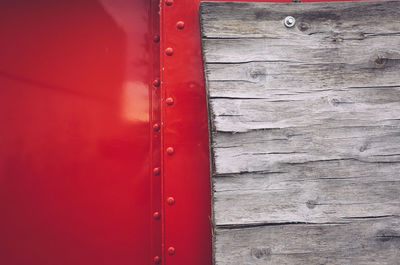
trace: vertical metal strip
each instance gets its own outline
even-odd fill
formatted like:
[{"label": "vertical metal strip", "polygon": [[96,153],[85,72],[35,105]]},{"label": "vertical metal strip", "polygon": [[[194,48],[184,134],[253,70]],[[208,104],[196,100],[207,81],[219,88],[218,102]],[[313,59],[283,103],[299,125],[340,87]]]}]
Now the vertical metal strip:
[{"label": "vertical metal strip", "polygon": [[160,27],[159,4],[158,0],[151,0],[150,13],[151,22],[150,23],[151,30],[149,32],[153,33],[149,37],[151,45],[152,76],[152,80],[149,80],[151,89],[151,101],[150,105],[151,125],[151,151],[152,149],[150,174],[151,178],[151,212],[149,215],[151,226],[151,254],[149,264],[162,264],[162,242],[163,238],[162,233],[162,179],[161,150],[161,144],[162,124],[160,104],[161,104],[161,88],[160,65]]},{"label": "vertical metal strip", "polygon": [[211,208],[211,200],[208,119],[203,72],[198,14],[199,0],[162,0],[161,9],[161,63],[163,96],[162,101],[163,136],[162,143],[162,150],[164,174],[163,186],[164,222],[163,240],[164,264],[173,265],[212,265]]},{"label": "vertical metal strip", "polygon": [[164,150],[164,137],[165,127],[164,108],[163,104],[165,96],[164,75],[164,59],[163,55],[165,34],[164,25],[163,20],[164,22],[164,7],[163,0],[159,0],[159,30],[160,30],[159,34],[160,38],[159,53],[159,70],[161,83],[160,90],[160,115],[162,127],[161,130],[161,137],[160,146],[161,154],[160,152],[162,173],[161,182],[161,198],[162,220],[162,243],[161,241],[162,264],[166,265],[165,248],[165,204],[164,200],[165,194],[164,184],[165,180],[165,173]]}]

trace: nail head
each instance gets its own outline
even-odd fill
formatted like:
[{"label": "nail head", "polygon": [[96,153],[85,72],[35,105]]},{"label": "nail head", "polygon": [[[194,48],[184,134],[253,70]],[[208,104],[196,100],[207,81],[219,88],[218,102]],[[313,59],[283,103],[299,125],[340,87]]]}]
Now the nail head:
[{"label": "nail head", "polygon": [[156,122],[153,126],[153,130],[156,132],[158,132],[160,129],[160,125],[157,123]]},{"label": "nail head", "polygon": [[158,256],[155,256],[153,259],[154,263],[156,264],[160,264],[161,260],[162,259]]},{"label": "nail head", "polygon": [[175,199],[172,197],[168,197],[167,200],[168,205],[174,205],[175,203]]},{"label": "nail head", "polygon": [[165,52],[167,56],[172,56],[174,52],[173,49],[174,48],[169,47],[165,49]]},{"label": "nail head", "polygon": [[156,78],[158,79],[153,80],[153,86],[155,87],[159,87],[160,85],[160,79]]},{"label": "nail head", "polygon": [[157,167],[153,169],[154,176],[155,175],[159,175],[161,172],[161,168],[159,167]]},{"label": "nail head", "polygon": [[166,150],[167,154],[169,155],[173,155],[174,153],[174,148],[172,147],[168,147]]},{"label": "nail head", "polygon": [[173,105],[174,103],[174,101],[172,97],[168,97],[165,101],[167,105]]},{"label": "nail head", "polygon": [[177,28],[179,29],[183,29],[185,27],[185,23],[182,21],[178,21],[176,25]]},{"label": "nail head", "polygon": [[161,215],[158,211],[153,213],[153,218],[157,220],[159,220],[161,216]]},{"label": "nail head", "polygon": [[170,255],[174,255],[175,253],[175,248],[173,247],[169,247],[168,250],[168,254]]}]

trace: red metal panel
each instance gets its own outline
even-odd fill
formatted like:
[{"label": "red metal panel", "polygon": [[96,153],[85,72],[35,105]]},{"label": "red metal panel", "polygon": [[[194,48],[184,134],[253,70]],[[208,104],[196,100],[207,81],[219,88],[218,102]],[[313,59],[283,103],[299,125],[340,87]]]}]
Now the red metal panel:
[{"label": "red metal panel", "polygon": [[163,129],[164,166],[164,256],[165,264],[178,265],[183,264],[204,265],[211,264],[212,258],[212,249],[210,215],[211,208],[208,137],[208,124],[206,102],[202,70],[198,15],[198,1],[188,0],[162,1],[162,15],[161,19],[162,35],[161,42],[163,106],[164,131]]},{"label": "red metal panel", "polygon": [[151,61],[154,46],[150,23],[150,0],[70,0],[66,1],[38,0],[15,1],[11,0],[1,0],[0,5],[0,86],[0,264],[8,265],[29,264],[101,265],[151,264],[150,241],[151,210],[150,197],[150,181],[153,175],[150,166],[150,143],[152,128],[149,123],[150,96],[153,65]]}]

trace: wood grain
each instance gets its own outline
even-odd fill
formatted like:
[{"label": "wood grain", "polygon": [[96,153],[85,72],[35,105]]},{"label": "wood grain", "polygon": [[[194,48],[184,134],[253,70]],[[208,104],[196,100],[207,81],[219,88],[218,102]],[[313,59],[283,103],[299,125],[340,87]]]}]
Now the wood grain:
[{"label": "wood grain", "polygon": [[363,264],[386,265],[399,265],[400,233],[400,223],[398,217],[383,217],[376,219],[355,219],[350,223],[343,224],[339,223],[315,224],[283,224],[242,228],[233,228],[229,229],[221,228],[217,230],[215,245],[217,250],[215,254],[216,264],[264,265],[269,264],[289,265],[298,264],[337,264],[346,265]]},{"label": "wood grain", "polygon": [[[214,243],[216,264],[400,264],[399,226],[400,218],[400,1],[386,2],[355,2],[292,4],[203,2],[200,7],[203,48],[210,116],[215,236]],[[294,28],[286,28],[283,24],[284,17],[291,15],[297,20]],[[381,238],[382,233],[389,236]]]}]

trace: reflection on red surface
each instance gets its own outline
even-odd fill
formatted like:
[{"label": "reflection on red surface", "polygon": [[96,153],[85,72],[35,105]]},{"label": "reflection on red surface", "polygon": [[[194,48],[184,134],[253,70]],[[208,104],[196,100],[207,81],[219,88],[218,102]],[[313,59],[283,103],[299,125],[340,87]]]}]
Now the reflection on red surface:
[{"label": "reflection on red surface", "polygon": [[0,263],[8,265],[21,264],[148,264],[150,252],[150,234],[149,213],[150,209],[149,150],[149,81],[151,77],[150,47],[152,43],[148,27],[150,1],[111,0],[105,1],[86,0],[52,1],[9,1],[0,2],[0,213]]}]

